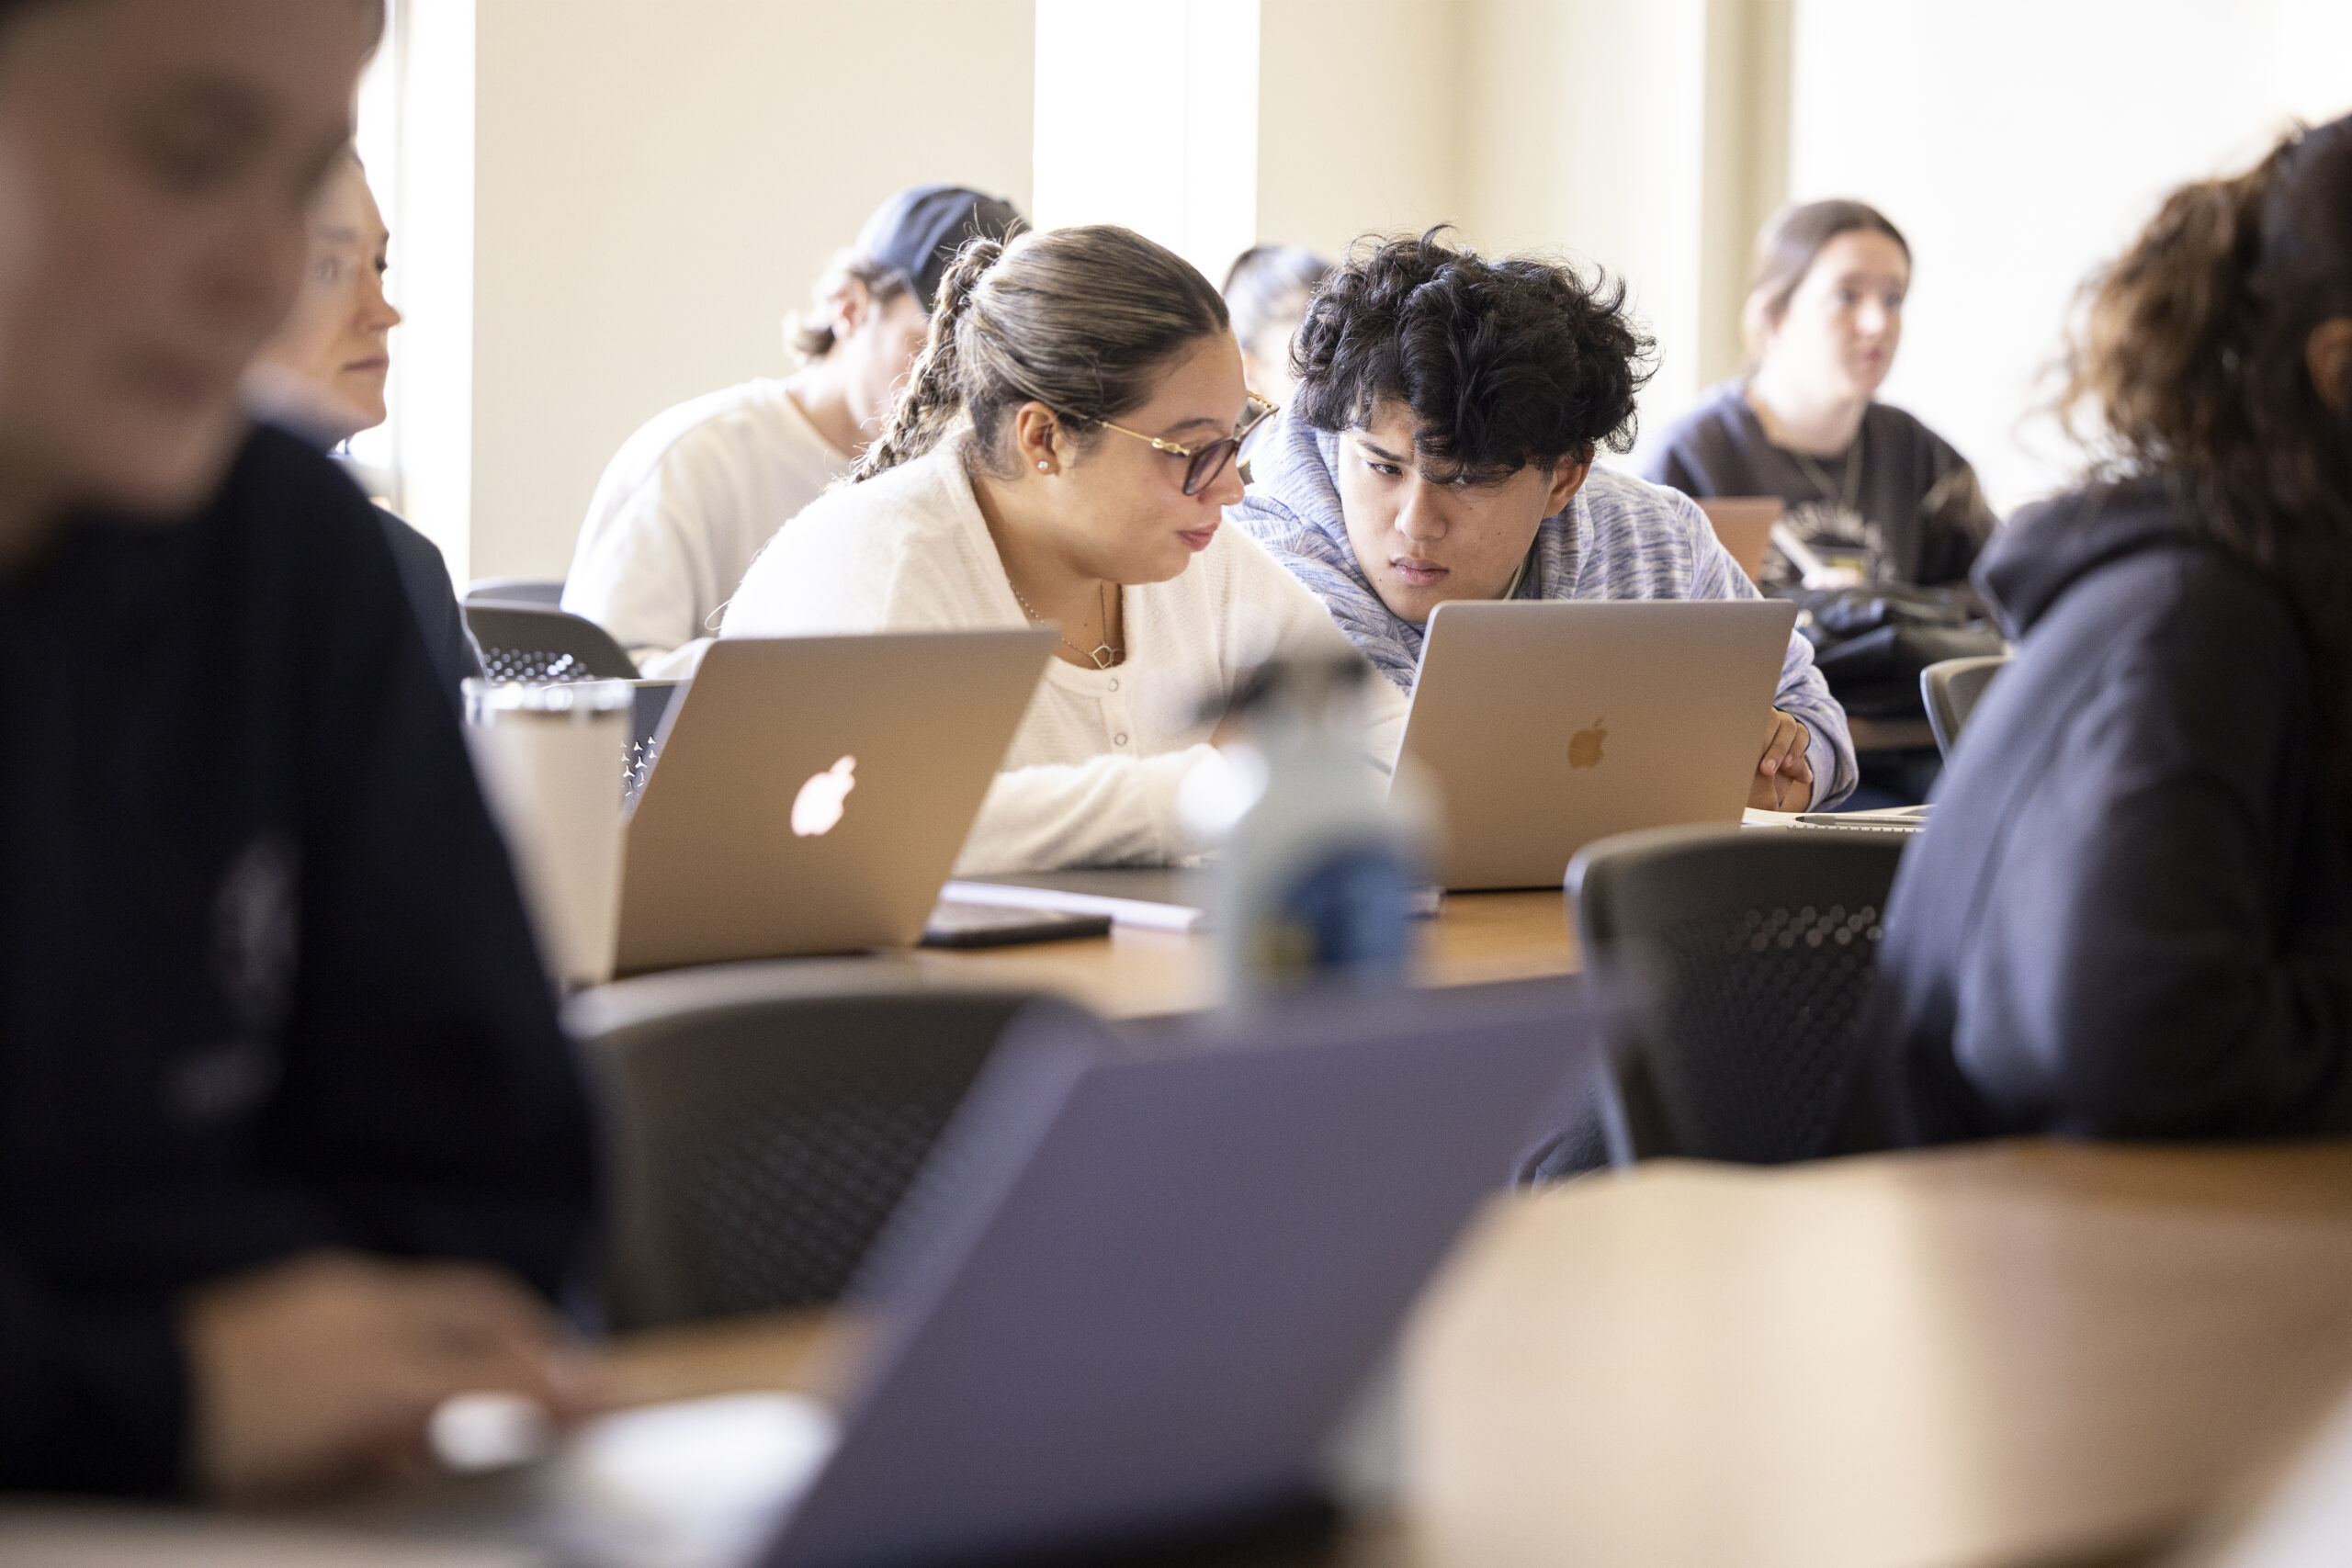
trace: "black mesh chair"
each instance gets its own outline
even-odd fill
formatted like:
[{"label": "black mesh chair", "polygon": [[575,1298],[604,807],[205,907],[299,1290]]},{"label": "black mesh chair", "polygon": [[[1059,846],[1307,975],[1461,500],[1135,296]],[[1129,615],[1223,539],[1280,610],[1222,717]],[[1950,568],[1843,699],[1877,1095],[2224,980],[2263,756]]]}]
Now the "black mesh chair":
[{"label": "black mesh chair", "polygon": [[569,1004],[565,1018],[603,1087],[615,1179],[607,1304],[613,1328],[632,1328],[820,1304],[838,1298],[1012,1016],[1037,999],[1026,991],[922,990],[907,976],[846,962],[727,964],[646,976],[582,993]]},{"label": "black mesh chair", "polygon": [[469,601],[462,608],[467,626],[480,649],[486,676],[492,680],[532,682],[635,678],[638,672],[633,661],[605,629],[583,618],[549,607]]},{"label": "black mesh chair", "polygon": [[1605,1122],[1612,1164],[1661,1155],[1769,1164],[1822,1154],[1842,1111],[1861,1009],[1874,972],[1884,907],[1908,833],[1855,829],[1781,829],[1673,828],[1612,837],[1587,847],[1567,869],[1587,966],[1594,976],[1625,982],[1637,998],[1628,1036],[1619,1042]]},{"label": "black mesh chair", "polygon": [[1920,677],[1923,702],[1940,755],[1949,761],[1966,721],[1996,674],[2008,660],[2008,654],[1945,660],[1925,667]]}]

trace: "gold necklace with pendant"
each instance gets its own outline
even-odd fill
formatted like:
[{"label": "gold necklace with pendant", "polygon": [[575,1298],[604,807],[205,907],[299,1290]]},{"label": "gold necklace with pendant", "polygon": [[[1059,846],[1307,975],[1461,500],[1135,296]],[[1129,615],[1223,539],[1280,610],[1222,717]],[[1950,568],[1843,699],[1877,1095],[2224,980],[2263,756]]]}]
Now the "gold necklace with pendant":
[{"label": "gold necklace with pendant", "polygon": [[[1098,671],[1108,670],[1123,662],[1125,650],[1113,648],[1107,640],[1109,623],[1107,583],[1098,583],[1098,601],[1105,639],[1091,650],[1076,643],[1064,635],[1060,638],[1062,644],[1090,660]],[[1046,618],[1036,612],[1007,574],[1007,581],[1019,605],[1032,623],[1045,623]]]}]

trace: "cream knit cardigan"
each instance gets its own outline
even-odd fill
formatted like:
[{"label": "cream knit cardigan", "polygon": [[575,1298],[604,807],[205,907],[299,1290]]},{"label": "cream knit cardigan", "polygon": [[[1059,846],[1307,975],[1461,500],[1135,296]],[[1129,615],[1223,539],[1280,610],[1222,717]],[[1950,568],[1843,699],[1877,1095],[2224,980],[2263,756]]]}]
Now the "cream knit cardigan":
[{"label": "cream knit cardigan", "polygon": [[[1163,864],[1197,851],[1178,817],[1179,783],[1209,750],[1206,743],[1241,672],[1272,657],[1358,657],[1317,598],[1229,522],[1177,579],[1122,590],[1126,660],[1106,671],[1051,660],[956,863],[961,875],[1098,864]],[[782,527],[750,568],[726,613],[720,635],[763,637],[1013,626],[1027,625],[977,502],[956,440],[864,483],[835,486]],[[1385,769],[1395,758],[1408,703],[1387,681],[1370,680],[1363,688],[1372,706],[1366,752]]]}]

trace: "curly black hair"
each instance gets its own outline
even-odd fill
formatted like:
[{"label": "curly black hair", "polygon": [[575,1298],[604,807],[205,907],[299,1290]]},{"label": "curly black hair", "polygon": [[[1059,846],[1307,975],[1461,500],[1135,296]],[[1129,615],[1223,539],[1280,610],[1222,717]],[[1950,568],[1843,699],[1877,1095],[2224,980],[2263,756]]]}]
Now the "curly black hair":
[{"label": "curly black hair", "polygon": [[1622,454],[1634,446],[1636,394],[1655,371],[1655,344],[1625,310],[1625,286],[1596,269],[1589,283],[1572,266],[1527,256],[1492,260],[1441,243],[1442,227],[1416,238],[1360,242],[1347,263],[1322,282],[1295,338],[1292,366],[1300,382],[1291,408],[1306,423],[1328,432],[1363,427],[1381,400],[1400,400],[1416,416],[1416,451],[1474,483],[1504,477],[1532,463],[1589,459],[1598,445]]}]

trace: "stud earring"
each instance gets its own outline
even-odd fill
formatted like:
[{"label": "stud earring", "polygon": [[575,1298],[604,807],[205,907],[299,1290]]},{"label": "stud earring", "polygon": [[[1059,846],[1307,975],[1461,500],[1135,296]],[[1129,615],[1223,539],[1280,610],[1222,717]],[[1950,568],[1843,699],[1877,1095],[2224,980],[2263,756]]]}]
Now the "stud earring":
[{"label": "stud earring", "polygon": [[1047,471],[1049,468],[1048,460],[1039,459],[1036,465],[1037,468],[1041,471]]}]

